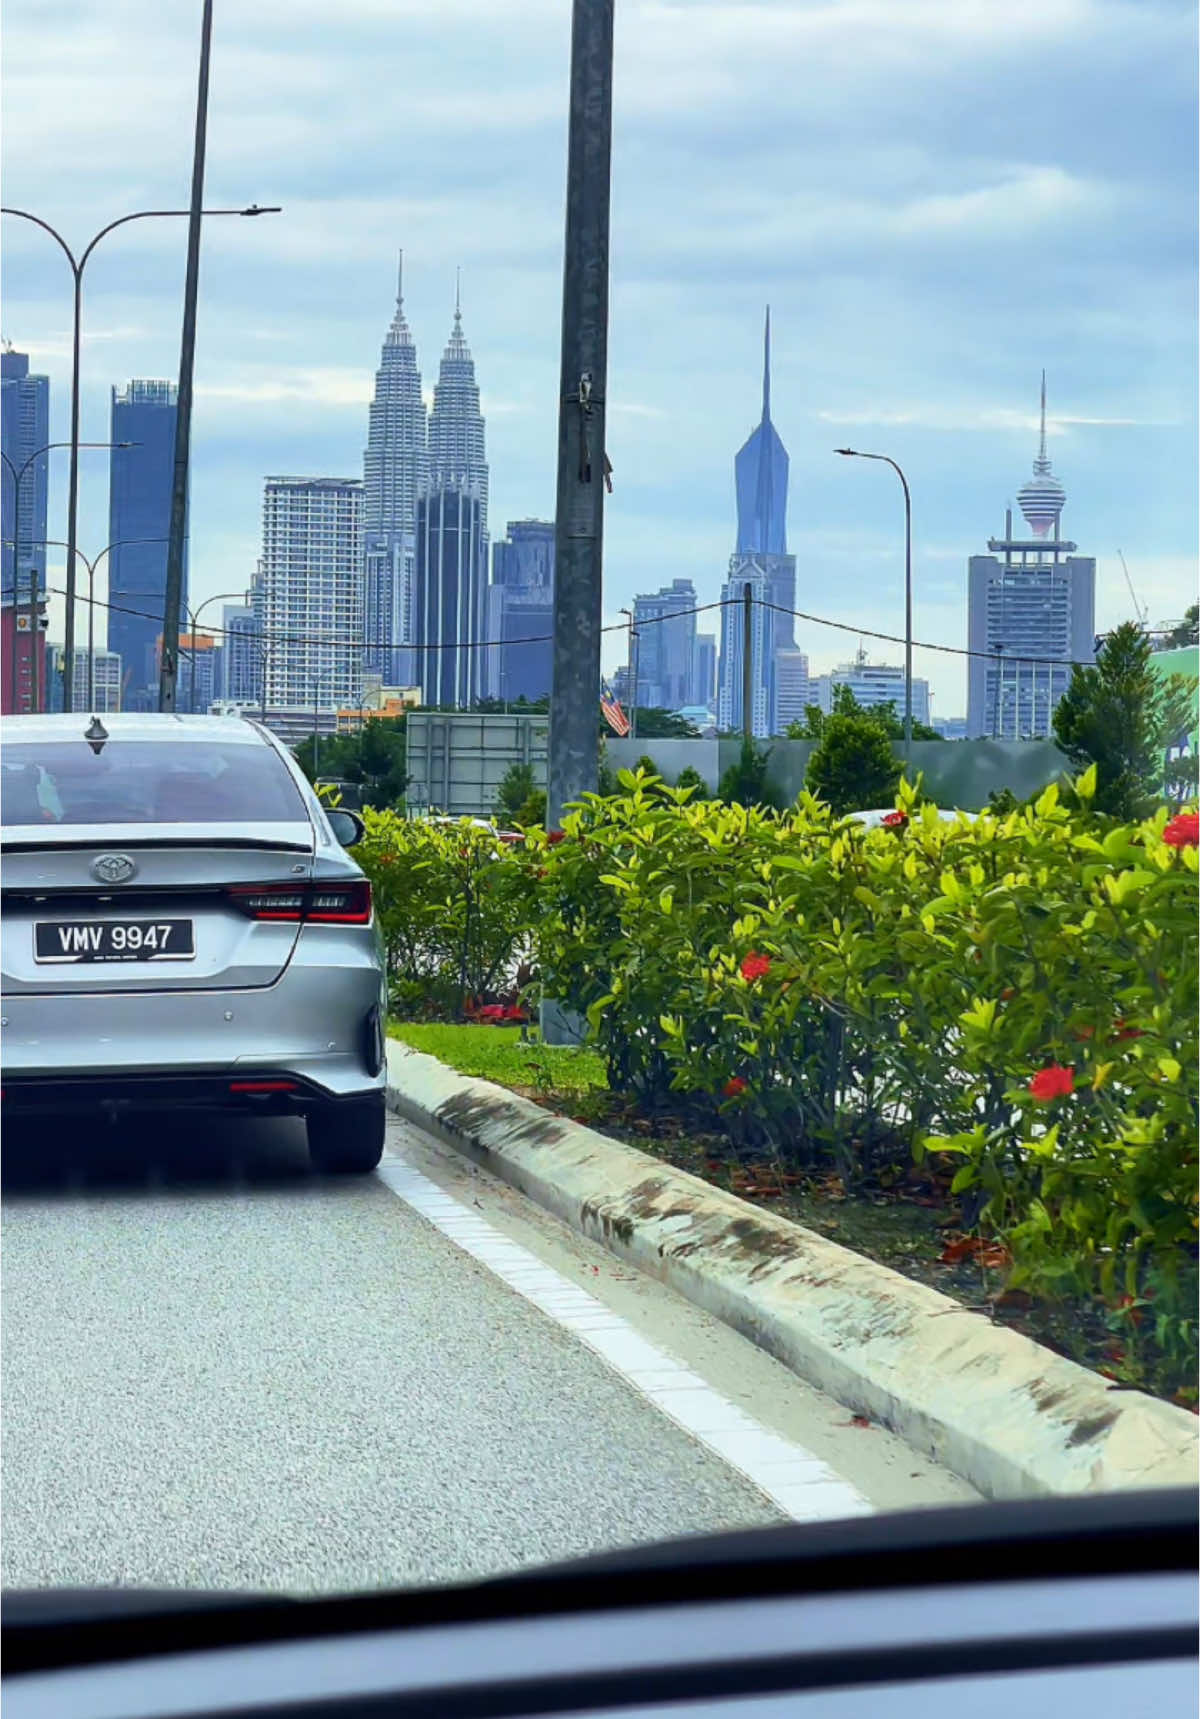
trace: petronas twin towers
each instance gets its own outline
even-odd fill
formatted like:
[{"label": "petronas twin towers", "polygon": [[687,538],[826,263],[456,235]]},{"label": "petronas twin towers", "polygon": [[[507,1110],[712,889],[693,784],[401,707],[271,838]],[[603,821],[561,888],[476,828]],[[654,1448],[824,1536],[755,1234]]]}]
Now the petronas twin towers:
[{"label": "petronas twin towers", "polygon": [[488,476],[484,425],[473,359],[465,338],[458,291],[449,339],[443,353],[431,409],[427,410],[414,340],[404,313],[401,273],[398,277],[396,309],[383,345],[370,412],[364,463],[363,534],[365,562],[365,667],[382,675],[385,685],[422,684],[428,702],[471,702],[484,653],[471,647],[481,640],[486,588]]}]

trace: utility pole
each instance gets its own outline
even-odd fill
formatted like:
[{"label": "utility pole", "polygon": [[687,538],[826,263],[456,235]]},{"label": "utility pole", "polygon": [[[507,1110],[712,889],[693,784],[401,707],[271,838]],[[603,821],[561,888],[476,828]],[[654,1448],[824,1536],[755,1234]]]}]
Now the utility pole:
[{"label": "utility pole", "polygon": [[639,654],[639,635],[635,623],[634,610],[622,608],[620,612],[628,617],[628,634],[627,657],[629,718],[630,724],[629,739],[637,740],[637,710]]},{"label": "utility pole", "polygon": [[192,182],[190,205],[171,501],[167,557],[159,695],[159,710],[165,712],[175,712],[185,544],[200,237],[202,215],[212,17],[212,0],[203,0],[202,28]]},{"label": "utility pole", "polygon": [[753,737],[753,595],[751,583],[746,582],[743,589],[743,733],[745,744],[751,744]]},{"label": "utility pole", "polygon": [[[606,416],[614,0],[573,0],[565,238],[564,248],[553,622],[553,661],[547,791],[547,827],[560,827],[565,808],[598,785],[603,503],[607,479]],[[546,996],[541,1007],[542,1035],[547,1044],[578,1043],[586,1023],[561,1003]]]},{"label": "utility pole", "polygon": [[601,597],[603,504],[606,479],[606,416],[610,177],[614,0],[573,0],[566,222],[564,254],[556,522],[553,665],[549,750],[547,819],[550,828],[559,827],[565,807],[598,784],[597,712],[600,694]]}]

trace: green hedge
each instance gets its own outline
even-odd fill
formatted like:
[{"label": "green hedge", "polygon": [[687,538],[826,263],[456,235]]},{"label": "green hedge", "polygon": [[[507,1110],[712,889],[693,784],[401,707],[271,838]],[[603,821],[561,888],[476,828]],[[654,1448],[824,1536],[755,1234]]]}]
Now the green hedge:
[{"label": "green hedge", "polygon": [[800,1164],[837,1168],[850,1187],[895,1153],[949,1153],[962,1162],[954,1186],[1013,1252],[1013,1284],[1050,1294],[1099,1292],[1134,1325],[1153,1326],[1161,1352],[1195,1349],[1194,1278],[1197,1226],[1197,858],[1195,813],[1122,827],[1086,815],[1091,780],[1075,783],[1076,811],[1067,811],[1054,788],[1011,815],[943,823],[904,789],[895,827],[869,831],[807,797],[784,814],[696,800],[639,776],[614,800],[590,799],[549,836],[533,831],[521,853],[501,852],[472,836],[369,820],[366,862],[409,980],[421,980],[412,931],[395,929],[417,901],[425,903],[417,946],[458,947],[466,875],[494,972],[531,937],[546,990],[586,1013],[613,1089],[633,1094],[647,1112],[669,1108]]},{"label": "green hedge", "polygon": [[354,853],[373,883],[376,913],[387,952],[393,1010],[410,1014],[459,1015],[472,1001],[487,1001],[527,979],[533,917],[526,868],[513,859],[494,831],[466,821],[443,825],[367,808],[363,814],[367,836]]}]

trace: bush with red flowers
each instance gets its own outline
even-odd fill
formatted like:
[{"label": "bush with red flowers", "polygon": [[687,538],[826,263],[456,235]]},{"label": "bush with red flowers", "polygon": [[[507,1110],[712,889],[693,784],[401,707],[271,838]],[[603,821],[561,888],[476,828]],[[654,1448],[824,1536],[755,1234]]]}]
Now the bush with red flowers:
[{"label": "bush with red flowers", "polygon": [[[946,824],[902,785],[896,825],[872,832],[805,795],[788,813],[701,801],[623,773],[620,795],[588,798],[551,833],[532,828],[518,849],[473,826],[432,826],[369,812],[361,859],[372,881],[397,993],[408,1006],[456,1011],[470,994],[495,1022],[520,1003],[519,963],[535,958],[547,991],[585,1014],[611,1086],[647,1115],[666,1112],[699,1130],[724,1131],[748,1149],[769,1148],[794,1168],[834,1169],[851,1189],[886,1164],[935,1151],[958,1160],[954,1191],[1013,1256],[1012,1283],[1040,1294],[1153,1295],[1155,1352],[1191,1353],[1196,1323],[1187,1309],[1197,1246],[1197,886],[1200,864],[1195,812],[1127,825],[1088,815],[1089,776],[1073,784],[1070,809],[1051,788],[1033,804]],[[1130,1370],[1150,1337],[1123,1333]]]},{"label": "bush with red flowers", "polygon": [[882,827],[889,829],[903,829],[908,823],[908,816],[904,811],[897,809],[884,815],[881,821]]},{"label": "bush with red flowers", "polygon": [[529,953],[532,935],[529,884],[520,849],[501,842],[494,831],[466,820],[444,824],[422,819],[406,819],[393,811],[365,810],[365,837],[354,853],[372,883],[376,919],[386,952],[393,1010],[400,1013],[452,1017],[465,1013],[470,998],[516,1006],[516,972]]},{"label": "bush with red flowers", "polygon": [[612,1084],[650,1112],[666,1109],[768,1147],[793,1165],[835,1168],[850,1187],[902,1149],[948,1153],[961,1160],[955,1187],[1014,1257],[1013,1281],[1039,1294],[1139,1292],[1153,1281],[1164,1342],[1195,1343],[1181,1312],[1196,1254],[1197,854],[1165,812],[1137,826],[1087,816],[1089,777],[1075,783],[1070,809],[1051,788],[1033,804],[963,823],[944,823],[902,789],[903,839],[838,818],[807,796],[783,815],[716,804],[684,805],[630,788],[618,801],[592,801],[564,821],[577,840],[549,854],[537,948],[549,984],[585,1008]]}]

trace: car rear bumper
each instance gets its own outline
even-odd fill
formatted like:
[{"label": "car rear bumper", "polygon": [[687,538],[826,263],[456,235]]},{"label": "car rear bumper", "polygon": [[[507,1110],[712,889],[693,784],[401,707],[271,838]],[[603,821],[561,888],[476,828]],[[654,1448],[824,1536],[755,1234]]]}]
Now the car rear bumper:
[{"label": "car rear bumper", "polygon": [[258,989],[11,995],[3,997],[0,1046],[6,1107],[18,1090],[101,1092],[106,1087],[193,1077],[204,1083],[260,1078],[292,1079],[311,1098],[351,1096],[384,1089],[386,990],[378,963],[364,951],[358,960],[310,965],[295,960],[275,984]]},{"label": "car rear bumper", "polygon": [[385,1101],[385,1093],[377,1083],[357,1091],[334,1095],[327,1089],[289,1073],[257,1072],[249,1078],[216,1071],[183,1074],[101,1075],[46,1078],[5,1074],[3,1081],[3,1111],[6,1118],[44,1115],[99,1114],[115,1122],[126,1115],[183,1110],[192,1113],[273,1116],[303,1115],[317,1106]]}]

